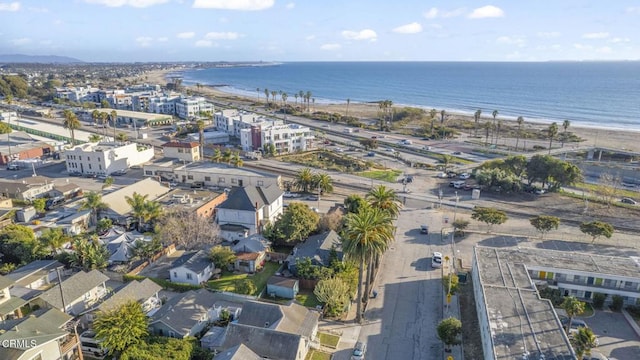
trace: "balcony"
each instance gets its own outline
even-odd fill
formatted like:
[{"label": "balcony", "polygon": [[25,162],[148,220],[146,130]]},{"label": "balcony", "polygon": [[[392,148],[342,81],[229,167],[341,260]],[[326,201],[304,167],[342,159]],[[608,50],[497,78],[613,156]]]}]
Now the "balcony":
[{"label": "balcony", "polygon": [[78,343],[77,337],[74,335],[67,335],[66,337],[60,340],[60,353],[64,355],[65,354],[74,348]]},{"label": "balcony", "polygon": [[586,287],[594,289],[607,289],[623,291],[631,292],[636,293],[640,293],[637,289],[632,286],[631,287],[619,286],[613,284],[607,285],[603,282],[597,286],[595,283],[589,284],[584,281],[576,281],[564,279],[540,279],[532,278],[533,282],[545,281],[549,286],[558,287],[562,287],[563,284],[570,285],[574,285]]}]

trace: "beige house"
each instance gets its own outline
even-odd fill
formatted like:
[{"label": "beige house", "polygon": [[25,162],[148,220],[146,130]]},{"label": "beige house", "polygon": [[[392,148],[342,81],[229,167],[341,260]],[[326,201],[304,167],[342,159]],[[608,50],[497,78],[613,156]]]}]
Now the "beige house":
[{"label": "beige house", "polygon": [[168,142],[162,145],[164,157],[182,160],[188,162],[200,161],[199,143],[195,142]]},{"label": "beige house", "polygon": [[41,176],[36,176],[10,181],[0,181],[0,193],[5,197],[21,200],[31,200],[47,196],[54,186],[53,179]]}]

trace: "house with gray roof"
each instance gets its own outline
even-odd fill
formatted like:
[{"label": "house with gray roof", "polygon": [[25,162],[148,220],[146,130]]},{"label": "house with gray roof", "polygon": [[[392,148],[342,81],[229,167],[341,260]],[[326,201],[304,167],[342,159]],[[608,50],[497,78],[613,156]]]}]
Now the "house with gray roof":
[{"label": "house with gray roof", "polygon": [[308,309],[304,306],[293,303],[282,305],[252,301],[248,301],[243,304],[242,311],[237,321],[228,325],[222,349],[231,349],[239,345],[243,344],[260,356],[264,358],[284,360],[304,360],[311,344],[316,337],[318,326],[319,313]]},{"label": "house with gray roof", "polygon": [[14,285],[14,281],[8,277],[0,275],[0,320],[3,321],[9,319],[18,318],[22,317],[22,313],[20,308],[28,302],[19,297],[11,295],[10,288]]},{"label": "house with gray roof", "polygon": [[208,280],[212,275],[215,266],[209,257],[208,253],[203,250],[197,251],[185,252],[181,257],[174,261],[170,270],[170,282],[185,283],[193,285],[198,285]]},{"label": "house with gray roof", "polygon": [[[55,308],[72,315],[78,315],[91,307],[97,302],[104,298],[108,294],[106,282],[109,278],[96,269],[89,272],[81,271],[73,275],[40,295],[34,302],[44,308]],[[64,295],[62,298],[61,293]]]},{"label": "house with gray roof", "polygon": [[64,328],[72,317],[55,309],[41,309],[33,312],[29,317],[0,322],[0,359],[7,360],[31,360],[35,359],[46,360],[73,359],[79,358],[81,352],[80,343],[75,334],[71,334]]},{"label": "house with gray roof", "polygon": [[258,355],[249,348],[243,344],[238,345],[230,348],[224,351],[219,353],[215,358],[217,360],[260,360],[265,359]]},{"label": "house with gray roof", "polygon": [[227,199],[217,207],[216,221],[220,226],[221,231],[220,235],[227,241],[233,241],[262,231],[264,226],[268,223],[272,223],[283,213],[283,197],[284,193],[278,186],[272,185],[267,187],[259,186],[234,187],[229,193]]},{"label": "house with gray roof", "polygon": [[295,246],[292,253],[287,259],[288,268],[293,274],[297,274],[296,264],[300,260],[306,258],[310,258],[313,265],[323,266],[326,267],[330,266],[332,248],[336,251],[336,255],[339,260],[343,260],[342,246],[342,242],[338,234],[335,231],[331,230],[330,231],[308,237],[305,241]]},{"label": "house with gray roof", "polygon": [[16,285],[22,286],[31,289],[39,289],[47,286],[57,279],[57,274],[56,269],[62,268],[64,265],[56,260],[35,260],[28,264],[14,270],[7,274],[6,277],[14,281]]}]

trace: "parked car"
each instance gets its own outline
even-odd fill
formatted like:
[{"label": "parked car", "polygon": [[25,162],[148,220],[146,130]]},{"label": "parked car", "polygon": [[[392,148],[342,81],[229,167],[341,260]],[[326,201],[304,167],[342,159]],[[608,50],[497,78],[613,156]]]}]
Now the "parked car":
[{"label": "parked car", "polygon": [[637,203],[638,202],[630,198],[623,198],[622,197],[621,202],[627,204],[636,205]]},{"label": "parked car", "polygon": [[434,252],[432,258],[431,264],[433,268],[441,268],[442,266],[442,260],[443,258],[442,253],[438,252]]},{"label": "parked car", "polygon": [[459,178],[465,180],[470,178],[471,176],[471,174],[467,173],[463,173],[459,175]]},{"label": "parked car", "polygon": [[351,359],[352,360],[363,360],[365,359],[366,347],[366,343],[359,341],[358,341],[355,346],[352,352]]},{"label": "parked car", "polygon": [[458,151],[456,151],[452,153],[454,154],[452,155],[462,155],[462,152]]},{"label": "parked car", "polygon": [[420,233],[424,234],[428,234],[429,233],[429,229],[427,225],[421,225],[420,228]]},{"label": "parked car", "polygon": [[316,195],[310,195],[306,197],[306,200],[313,201],[318,201],[318,196]]},{"label": "parked car", "polygon": [[449,176],[445,173],[443,172],[439,174],[436,176],[439,178],[446,178]]},{"label": "parked car", "polygon": [[368,152],[367,155],[369,157],[373,157],[375,156],[375,152]]}]

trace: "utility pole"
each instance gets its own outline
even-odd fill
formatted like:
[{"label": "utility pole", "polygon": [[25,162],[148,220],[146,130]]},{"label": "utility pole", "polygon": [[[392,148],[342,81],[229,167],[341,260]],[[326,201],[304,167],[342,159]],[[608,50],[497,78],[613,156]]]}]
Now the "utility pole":
[{"label": "utility pole", "polygon": [[60,271],[60,267],[57,267],[56,270],[57,275],[59,283],[59,288],[61,297],[62,307],[63,307],[62,311],[65,313],[67,313],[66,308],[66,304],[62,287],[62,279]]}]

